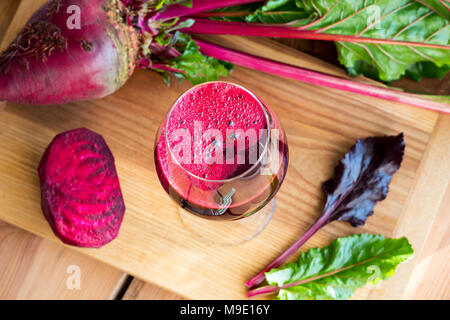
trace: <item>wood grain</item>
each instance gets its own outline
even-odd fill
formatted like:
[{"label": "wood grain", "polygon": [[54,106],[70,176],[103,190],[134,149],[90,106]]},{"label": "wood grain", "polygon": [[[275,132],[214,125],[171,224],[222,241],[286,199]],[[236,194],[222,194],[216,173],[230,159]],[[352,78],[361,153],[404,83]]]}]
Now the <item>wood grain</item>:
[{"label": "wood grain", "polygon": [[[416,257],[401,270],[399,280],[395,282],[390,281],[384,288],[383,298],[411,298],[421,294],[421,289],[426,290],[438,281],[443,281],[448,276],[449,265],[444,263],[448,260],[449,247],[448,249],[449,239],[445,237],[449,228],[450,216],[449,204],[450,163],[449,159],[450,151],[450,115],[441,115],[438,121],[418,172],[418,176],[415,181],[405,206],[404,211],[394,232],[396,236],[406,235],[410,239],[416,252]],[[401,277],[402,273],[413,273],[414,279],[419,276],[420,270],[415,271],[416,266],[420,267],[420,263],[427,263],[427,256],[430,250],[441,256],[440,265],[435,266],[436,271],[443,271],[444,273],[422,275],[427,280],[427,285],[422,288],[417,288],[417,281],[410,281],[405,277]],[[430,245],[434,243],[435,248],[431,247],[423,251],[427,238],[431,238]],[[421,227],[430,223],[431,218],[435,228],[425,228]],[[449,295],[448,286],[441,288],[445,291],[444,295]],[[443,239],[438,245],[437,239]],[[441,275],[444,279],[436,280]],[[439,253],[442,248],[443,252]],[[433,269],[427,271],[432,272]]]},{"label": "wood grain", "polygon": [[[320,211],[322,196],[319,185],[331,174],[334,164],[358,137],[376,134],[391,134],[404,130],[410,147],[403,167],[394,180],[389,198],[377,208],[377,213],[364,228],[356,230],[345,224],[330,225],[310,241],[306,247],[326,244],[336,237],[364,231],[390,235],[395,227],[396,219],[401,210],[427,142],[427,122],[423,120],[421,129],[414,128],[406,121],[369,110],[366,117],[373,120],[379,118],[379,122],[350,118],[342,107],[349,99],[330,92],[329,100],[333,95],[334,103],[324,104],[316,87],[307,87],[285,80],[266,79],[253,71],[237,69],[232,80],[243,84],[259,94],[281,116],[290,140],[292,160],[286,183],[279,195],[277,212],[272,222],[262,235],[247,244],[234,248],[215,248],[194,239],[183,227],[178,218],[178,208],[171,204],[160,186],[153,168],[152,146],[157,127],[170,103],[160,98],[175,99],[187,86],[177,89],[166,88],[155,75],[139,71],[120,92],[106,99],[73,105],[53,107],[29,107],[7,104],[1,119],[0,148],[0,189],[3,193],[0,208],[1,219],[50,239],[56,240],[40,212],[38,179],[35,171],[43,150],[56,133],[81,126],[86,126],[104,135],[115,155],[128,210],[118,239],[103,249],[82,251],[140,277],[191,298],[238,298],[244,295],[243,282],[304,231]],[[302,99],[311,103],[295,106]],[[278,92],[286,92],[283,101]],[[425,120],[429,113],[425,112],[420,117]],[[145,101],[152,101],[151,108]],[[211,283],[208,279],[218,279]]]},{"label": "wood grain", "polygon": [[4,36],[0,45],[0,50],[4,50],[7,46],[10,43],[14,40],[16,36],[23,27],[26,22],[37,9],[46,1],[42,0],[34,1],[25,1],[19,0],[12,4],[10,0],[8,7],[16,7],[15,13],[15,17],[7,19],[9,23],[7,31]]},{"label": "wood grain", "polygon": [[[393,235],[400,218],[409,214],[407,203],[411,187],[418,178],[418,170],[437,120],[437,114],[375,99],[320,88],[244,69],[238,67],[230,80],[244,85],[259,95],[279,115],[288,134],[291,152],[291,164],[286,181],[278,197],[278,205],[274,219],[261,236],[243,245],[234,248],[212,247],[191,237],[182,226],[178,217],[178,208],[171,204],[159,185],[153,168],[152,147],[156,130],[171,102],[190,85],[184,84],[179,88],[166,88],[156,75],[146,72],[137,72],[125,87],[116,94],[102,100],[52,107],[30,107],[8,104],[0,120],[0,218],[57,242],[39,210],[39,189],[35,170],[41,154],[53,136],[59,132],[81,126],[86,126],[104,135],[115,155],[128,209],[119,239],[101,250],[79,250],[188,298],[242,298],[244,294],[243,282],[275,256],[311,224],[319,212],[322,200],[320,189],[321,182],[330,176],[335,163],[356,139],[364,136],[405,132],[408,147],[404,165],[394,179],[388,199],[379,205],[365,227],[356,230],[342,223],[327,226],[321,233],[316,235],[305,247],[326,245],[335,238],[358,232],[372,232]],[[271,51],[272,59],[295,61],[299,54],[270,43],[248,40],[241,44],[241,49],[252,48],[261,52]],[[30,10],[23,1],[12,27],[16,28]],[[421,228],[428,231],[437,212],[429,212],[429,221],[425,221]],[[392,281],[410,281],[410,272],[395,276]],[[369,290],[358,290],[357,298],[366,298]],[[301,55],[300,60],[309,58]]]},{"label": "wood grain", "polygon": [[429,235],[418,263],[412,275],[413,280],[409,284],[405,296],[406,298],[423,299],[441,299],[450,300],[450,205],[450,187],[448,187],[444,202],[442,202],[439,213]]},{"label": "wood grain", "polygon": [[[125,273],[72,250],[68,249],[7,224],[0,221],[0,299],[114,299],[120,289],[124,279]],[[71,279],[79,269],[80,281],[79,289]]]},{"label": "wood grain", "polygon": [[12,20],[20,2],[21,1],[15,0],[3,0],[1,1],[0,2],[0,39],[2,39],[8,28]]},{"label": "wood grain", "polygon": [[134,279],[125,294],[123,298],[125,300],[185,300],[185,298],[173,292],[163,289],[160,287],[143,281],[138,279]]}]

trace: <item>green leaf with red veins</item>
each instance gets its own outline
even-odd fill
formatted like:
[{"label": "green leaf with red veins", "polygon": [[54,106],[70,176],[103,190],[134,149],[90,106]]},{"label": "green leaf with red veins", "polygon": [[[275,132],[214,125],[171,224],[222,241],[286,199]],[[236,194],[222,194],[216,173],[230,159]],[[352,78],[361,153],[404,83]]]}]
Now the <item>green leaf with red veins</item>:
[{"label": "green leaf with red veins", "polygon": [[379,235],[361,234],[338,239],[325,248],[314,248],[301,254],[297,261],[266,273],[266,278],[273,291],[279,290],[277,300],[314,300],[333,299],[340,300],[352,297],[356,289],[368,285],[375,285],[380,281],[392,278],[399,264],[405,262],[413,256],[414,251],[406,238],[392,239]]},{"label": "green leaf with red veins", "polygon": [[[429,0],[313,0],[270,0],[252,14],[246,17],[246,21],[251,22],[284,24],[291,27],[299,27],[303,30],[315,31],[322,33],[357,36],[363,37],[427,43],[442,45],[449,45],[450,33],[449,9],[443,1]],[[435,48],[418,47],[387,44],[375,44],[348,42],[336,42],[339,60],[348,70],[351,75],[362,74],[385,81],[392,81],[400,78],[406,74],[409,68],[415,69],[411,77],[418,79],[423,76],[442,76],[450,65],[450,50]],[[418,66],[410,66],[422,62],[429,62]],[[431,65],[435,65],[433,70],[428,70]]]}]

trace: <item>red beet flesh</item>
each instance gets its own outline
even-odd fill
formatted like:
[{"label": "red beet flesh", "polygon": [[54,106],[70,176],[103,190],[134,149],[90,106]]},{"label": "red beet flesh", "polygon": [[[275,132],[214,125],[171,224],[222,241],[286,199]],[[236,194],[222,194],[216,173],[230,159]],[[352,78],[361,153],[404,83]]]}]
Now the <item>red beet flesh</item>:
[{"label": "red beet flesh", "polygon": [[125,211],[125,207],[113,156],[104,139],[99,135],[89,130],[83,128],[70,131],[57,135],[46,150],[40,163],[38,171],[41,183],[42,210],[46,218],[57,237],[67,244],[80,247],[95,248],[102,247],[117,237]]}]

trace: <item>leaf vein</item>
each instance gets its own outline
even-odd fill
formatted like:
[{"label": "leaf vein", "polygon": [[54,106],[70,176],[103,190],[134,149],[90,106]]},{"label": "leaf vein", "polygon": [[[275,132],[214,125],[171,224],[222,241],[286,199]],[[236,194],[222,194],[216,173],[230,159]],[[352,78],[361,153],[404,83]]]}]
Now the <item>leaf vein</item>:
[{"label": "leaf vein", "polygon": [[317,30],[315,31],[322,32],[342,23],[347,20],[355,16],[363,11],[369,7],[363,7],[363,8],[359,10],[355,10],[355,12],[341,20],[334,23],[330,25]]},{"label": "leaf vein", "polygon": [[405,65],[409,65],[408,64],[398,60],[391,55],[380,46],[382,45],[376,44],[374,45],[385,55],[390,59],[394,61],[399,64]]},{"label": "leaf vein", "polygon": [[[337,6],[345,0],[339,0],[333,5],[328,10],[325,14],[315,21],[312,22],[299,28],[300,29],[306,29],[311,27],[315,25],[320,22],[326,18],[333,8]],[[342,19],[342,15],[344,12],[344,10],[341,10],[341,21]]]},{"label": "leaf vein", "polygon": [[444,26],[433,33],[424,40],[424,42],[428,42],[430,40],[435,36],[446,28],[450,26],[448,24]]},{"label": "leaf vein", "polygon": [[408,46],[409,49],[418,55],[419,55],[425,59],[430,61],[434,61],[433,60],[431,57],[429,57],[423,53],[419,51],[413,47],[412,46]]},{"label": "leaf vein", "polygon": [[363,48],[368,54],[371,59],[380,69],[381,70],[384,72],[386,71],[378,62],[375,58],[372,53],[367,47],[368,46],[363,45],[359,43],[355,43],[355,45],[357,45]]},{"label": "leaf vein", "polygon": [[391,253],[396,251],[396,249],[392,249],[391,251],[383,252],[379,255],[377,255],[363,261],[358,262],[348,266],[320,275],[301,280],[286,284],[280,287],[280,289],[285,289],[308,283],[328,277],[333,276],[338,276],[339,274],[340,273],[359,266],[364,265],[370,262],[379,258],[381,258],[385,255],[393,254]]},{"label": "leaf vein", "polygon": [[434,13],[435,12],[431,11],[419,17],[409,24],[403,28],[392,37],[392,39],[394,39],[400,35],[402,33],[419,21]]},{"label": "leaf vein", "polygon": [[311,1],[310,0],[311,4],[314,8],[319,14],[321,16],[322,16],[322,12],[318,9],[312,0]]},{"label": "leaf vein", "polygon": [[384,15],[377,19],[373,22],[364,28],[360,33],[356,34],[356,36],[360,36],[377,24],[384,19],[393,14],[413,4],[415,4],[411,2],[401,6],[399,6],[399,7]]}]

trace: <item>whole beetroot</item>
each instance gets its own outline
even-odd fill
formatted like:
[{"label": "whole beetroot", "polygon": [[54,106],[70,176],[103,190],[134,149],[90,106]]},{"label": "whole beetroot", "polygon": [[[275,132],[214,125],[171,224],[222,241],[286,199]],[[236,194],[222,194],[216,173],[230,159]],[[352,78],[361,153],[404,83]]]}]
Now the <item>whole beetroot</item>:
[{"label": "whole beetroot", "polygon": [[46,150],[41,161],[38,169],[41,185],[41,204],[44,215],[56,236],[66,244],[80,247],[97,248],[105,245],[117,237],[125,211],[125,206],[116,170],[113,156],[104,139],[99,134],[83,128],[70,131],[57,135]]},{"label": "whole beetroot", "polygon": [[35,13],[15,40],[0,57],[0,100],[4,100],[33,105],[49,105],[104,97],[120,88],[133,73],[138,49],[137,35],[135,29],[123,22],[122,7],[118,0],[50,0]]}]

